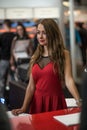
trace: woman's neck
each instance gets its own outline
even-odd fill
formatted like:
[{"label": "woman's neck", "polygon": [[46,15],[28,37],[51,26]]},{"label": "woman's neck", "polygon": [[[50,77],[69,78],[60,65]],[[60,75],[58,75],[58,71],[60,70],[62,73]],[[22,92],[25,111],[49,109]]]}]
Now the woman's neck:
[{"label": "woman's neck", "polygon": [[7,27],[6,32],[11,32],[11,30],[12,29],[8,28]]},{"label": "woman's neck", "polygon": [[43,56],[48,56],[48,51],[47,46],[44,46],[44,51]]},{"label": "woman's neck", "polygon": [[19,35],[20,38],[23,38],[23,35]]}]

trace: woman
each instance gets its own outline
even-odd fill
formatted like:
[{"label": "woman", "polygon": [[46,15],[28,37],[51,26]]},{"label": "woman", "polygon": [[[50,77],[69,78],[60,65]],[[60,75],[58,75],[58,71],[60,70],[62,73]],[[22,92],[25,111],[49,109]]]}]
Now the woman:
[{"label": "woman", "polygon": [[15,71],[16,67],[18,63],[18,60],[24,58],[28,58],[32,55],[33,51],[33,49],[31,41],[28,35],[27,34],[27,33],[24,26],[20,23],[18,23],[17,28],[17,35],[13,40],[11,52],[12,52],[11,55],[12,53],[10,61],[11,66],[11,70],[14,71]]},{"label": "woman", "polygon": [[30,103],[30,113],[38,113],[63,109],[67,108],[63,92],[62,88],[62,84],[64,80],[68,89],[76,100],[78,105],[80,106],[80,97],[77,90],[74,82],[72,77],[70,60],[69,53],[69,52],[65,50],[63,43],[63,40],[58,26],[54,20],[50,19],[45,19],[41,21],[40,22],[37,27],[37,37],[39,44],[36,51],[35,52],[31,59],[30,66],[30,79],[29,84],[27,88],[25,97],[23,105],[20,109],[16,109],[11,112],[16,115],[25,112]]}]

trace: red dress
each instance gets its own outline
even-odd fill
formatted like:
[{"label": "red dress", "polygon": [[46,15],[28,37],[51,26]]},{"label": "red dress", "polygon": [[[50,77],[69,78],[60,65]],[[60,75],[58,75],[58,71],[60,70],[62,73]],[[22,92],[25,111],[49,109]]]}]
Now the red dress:
[{"label": "red dress", "polygon": [[63,109],[67,108],[66,104],[65,99],[62,88],[61,83],[58,77],[58,73],[54,73],[53,68],[53,63],[52,62],[48,63],[42,70],[41,67],[37,63],[33,66],[32,70],[32,74],[36,87],[36,88],[31,104],[30,109],[30,113],[35,114],[33,113],[38,113],[52,111],[56,110]]}]

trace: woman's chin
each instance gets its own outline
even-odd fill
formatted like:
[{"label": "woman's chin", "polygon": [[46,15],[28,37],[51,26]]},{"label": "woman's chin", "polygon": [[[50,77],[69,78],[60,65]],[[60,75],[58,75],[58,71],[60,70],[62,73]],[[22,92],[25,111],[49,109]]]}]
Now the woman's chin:
[{"label": "woman's chin", "polygon": [[38,43],[42,46],[46,46],[48,44],[44,43]]}]

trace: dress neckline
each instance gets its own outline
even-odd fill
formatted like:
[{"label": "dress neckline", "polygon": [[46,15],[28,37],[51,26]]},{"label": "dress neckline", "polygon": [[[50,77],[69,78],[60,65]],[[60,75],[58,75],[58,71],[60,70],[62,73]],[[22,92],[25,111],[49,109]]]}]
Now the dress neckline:
[{"label": "dress neckline", "polygon": [[51,61],[49,62],[43,67],[41,67],[37,62],[37,64],[40,69],[40,70],[44,70],[48,65],[52,63]]},{"label": "dress neckline", "polygon": [[49,58],[49,56],[42,56],[44,55],[40,56],[43,58]]}]

